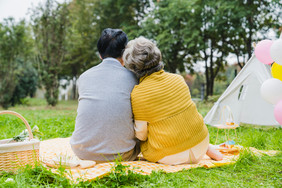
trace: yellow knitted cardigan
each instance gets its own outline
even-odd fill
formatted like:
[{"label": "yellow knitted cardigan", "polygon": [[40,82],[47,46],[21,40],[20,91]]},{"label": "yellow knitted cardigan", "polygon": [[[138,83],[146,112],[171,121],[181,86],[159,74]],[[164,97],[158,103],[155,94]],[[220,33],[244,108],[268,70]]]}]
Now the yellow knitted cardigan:
[{"label": "yellow knitted cardigan", "polygon": [[148,121],[148,139],[141,143],[141,150],[144,158],[152,162],[156,162],[166,156],[178,153],[187,150],[200,143],[208,135],[208,131],[202,117],[198,112],[195,105],[191,99],[190,93],[187,85],[182,77],[178,75],[165,72],[162,70],[152,74],[149,76],[141,78],[139,85],[136,85],[133,90],[131,96],[132,108],[135,120]]}]

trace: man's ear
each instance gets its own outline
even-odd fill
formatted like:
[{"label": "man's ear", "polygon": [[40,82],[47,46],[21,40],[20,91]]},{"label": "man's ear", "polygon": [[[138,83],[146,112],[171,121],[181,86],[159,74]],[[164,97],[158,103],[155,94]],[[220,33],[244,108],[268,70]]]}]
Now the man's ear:
[{"label": "man's ear", "polygon": [[103,59],[99,53],[99,56],[102,61]]}]

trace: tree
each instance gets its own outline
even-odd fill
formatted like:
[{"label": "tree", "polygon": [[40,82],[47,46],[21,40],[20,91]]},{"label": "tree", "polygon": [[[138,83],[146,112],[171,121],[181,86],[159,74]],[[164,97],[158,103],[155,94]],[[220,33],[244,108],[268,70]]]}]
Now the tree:
[{"label": "tree", "polygon": [[65,46],[66,30],[69,24],[68,16],[69,14],[68,8],[66,3],[61,4],[57,3],[53,0],[47,0],[44,6],[42,4],[37,8],[33,10],[32,20],[33,30],[35,38],[36,45],[38,56],[37,54],[37,59],[39,63],[39,72],[44,86],[46,90],[45,97],[49,105],[55,106],[58,102],[59,74],[61,70],[63,60],[65,56],[66,51]]},{"label": "tree", "polygon": [[181,72],[185,70],[185,66],[192,66],[190,59],[192,57],[191,55],[195,53],[194,48],[197,44],[197,40],[195,39],[199,33],[200,27],[199,23],[195,22],[197,12],[195,12],[193,7],[195,3],[195,0],[190,1],[176,0],[170,0],[166,1],[159,1],[155,2],[154,7],[151,8],[152,10],[148,15],[146,19],[143,23],[143,35],[151,39],[155,40],[162,53],[163,61],[165,65],[165,69],[174,74],[177,70]]},{"label": "tree", "polygon": [[[19,62],[18,70],[16,76],[17,83],[14,90],[11,100],[11,105],[13,106],[16,104],[21,104],[23,99],[29,96],[29,97],[33,97],[35,94],[38,84],[38,74],[36,70],[33,66],[31,62]],[[23,60],[19,60],[17,61],[21,61]]]},{"label": "tree", "polygon": [[[280,16],[281,10],[281,3],[273,1],[259,1],[253,0],[228,2],[223,0],[217,2],[206,0],[202,6],[202,23],[201,35],[204,42],[203,54],[204,54],[206,81],[206,96],[213,95],[214,87],[214,81],[219,72],[224,69],[223,65],[227,63],[225,59],[229,54],[233,53],[237,56],[238,65],[242,68],[245,64],[240,62],[240,57],[243,57],[243,62],[252,55],[252,42],[254,41],[255,35],[263,34],[276,26],[279,22],[279,18],[275,18],[275,14]],[[280,8],[274,11],[273,7],[278,7]]]},{"label": "tree", "polygon": [[218,14],[218,11],[221,5],[220,2],[215,2],[211,0],[207,0],[205,1],[199,1],[199,7],[202,7],[200,15],[201,26],[200,33],[201,40],[199,40],[199,44],[198,48],[199,52],[199,60],[203,60],[205,65],[206,90],[205,98],[207,99],[208,96],[213,95],[214,83],[215,79],[219,72],[223,70],[224,66],[223,66],[226,62],[225,57],[229,54],[225,49],[225,43],[222,42],[222,39],[220,34],[222,30],[225,26],[224,22],[219,21],[223,18],[221,14]]},{"label": "tree", "polygon": [[282,2],[275,0],[271,1],[267,0],[249,0],[225,1],[220,1],[221,6],[220,6],[218,11],[222,18],[220,21],[224,23],[224,27],[221,33],[222,38],[222,42],[227,44],[226,49],[231,53],[235,54],[237,59],[238,64],[241,69],[244,65],[247,59],[251,58],[253,50],[252,43],[266,38],[265,34],[272,30],[276,31],[278,33],[279,29],[281,26]]},{"label": "tree", "polygon": [[29,59],[32,51],[32,40],[30,34],[29,36],[29,31],[23,20],[18,23],[17,24],[13,18],[5,19],[3,23],[0,23],[0,105],[5,108],[7,108],[11,105],[15,104],[12,99],[17,85],[19,80],[17,76],[21,74],[19,67],[25,67],[26,63]]},{"label": "tree", "polygon": [[165,65],[165,69],[171,72],[175,73],[177,70],[181,72],[188,69],[193,73],[193,65],[199,62],[199,61],[204,62],[205,66],[206,84],[206,96],[213,94],[213,86],[214,80],[219,71],[222,70],[225,54],[222,50],[223,46],[221,42],[220,36],[218,36],[218,29],[221,25],[216,22],[220,19],[217,15],[216,12],[217,7],[213,1],[207,1],[193,0],[191,1],[175,0],[169,1],[160,1],[155,3],[155,8],[149,15],[147,19],[144,23],[144,34],[146,34],[148,38],[153,38],[157,43],[162,53]]},{"label": "tree", "polygon": [[[232,53],[236,55],[239,62],[244,58],[251,55],[252,51],[251,47],[253,40],[258,38],[258,33],[262,34],[271,29],[278,28],[281,11],[281,3],[278,1],[270,1],[266,0],[262,1],[254,0],[227,1],[221,0],[217,1],[207,0],[193,0],[189,1],[179,0],[168,0],[166,1],[154,1],[154,5],[143,23],[143,35],[151,39],[155,40],[162,53],[165,65],[165,69],[170,72],[174,72],[188,70],[193,73],[194,65],[200,63],[204,63],[205,68],[206,86],[206,99],[209,95],[213,95],[215,79],[220,72],[224,70],[224,66],[226,63],[226,57]],[[239,63],[239,65],[243,66],[243,64]]]},{"label": "tree", "polygon": [[96,44],[98,39],[99,33],[96,28],[96,18],[93,12],[94,7],[99,8],[95,5],[93,0],[82,0],[78,1],[74,0],[68,6],[69,12],[70,10],[69,19],[72,21],[66,31],[66,52],[64,60],[62,63],[62,70],[60,74],[60,78],[62,78],[73,81],[73,90],[72,95],[73,99],[77,98],[76,86],[76,82],[81,73],[95,65],[99,62],[99,58],[97,54]]},{"label": "tree", "polygon": [[[214,81],[219,72],[224,70],[223,65],[227,63],[225,59],[229,54],[233,53],[237,56],[238,65],[242,68],[246,59],[251,57],[252,53],[252,42],[260,38],[259,35],[263,35],[270,30],[276,28],[279,23],[279,16],[281,13],[282,3],[277,1],[270,1],[266,0],[262,1],[254,0],[226,1],[222,0],[218,1],[204,0],[206,1],[198,1],[202,8],[201,12],[202,23],[201,34],[203,45],[202,51],[204,55],[206,80],[206,96],[213,95]],[[244,59],[241,62],[240,59]]]},{"label": "tree", "polygon": [[140,27],[139,23],[142,21],[145,16],[145,11],[150,5],[150,0],[104,0],[102,1],[96,0],[96,6],[93,10],[94,15],[96,15],[96,20],[98,32],[101,33],[102,30],[109,27],[112,28],[119,28],[126,32],[129,38],[132,39],[139,36],[140,32]]},{"label": "tree", "polygon": [[69,4],[70,16],[72,22],[71,26],[67,28],[67,41],[66,46],[67,52],[63,64],[63,70],[61,76],[68,79],[72,79],[74,84],[73,87],[73,95],[76,99],[76,81],[81,73],[92,66],[96,65],[100,61],[96,45],[101,33],[103,29],[110,27],[111,28],[120,28],[128,34],[129,38],[133,38],[139,35],[140,28],[139,23],[145,15],[144,11],[149,5],[149,0],[107,0],[103,1],[97,0],[81,0],[77,1],[75,0]]}]

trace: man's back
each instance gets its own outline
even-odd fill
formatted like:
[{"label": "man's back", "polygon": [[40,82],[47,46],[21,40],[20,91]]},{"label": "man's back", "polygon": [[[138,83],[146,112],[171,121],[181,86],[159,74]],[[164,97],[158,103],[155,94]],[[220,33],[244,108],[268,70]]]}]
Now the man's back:
[{"label": "man's back", "polygon": [[136,144],[134,133],[133,117],[132,112],[130,98],[130,94],[133,88],[137,83],[136,77],[129,71],[122,66],[119,61],[113,58],[105,58],[102,63],[88,70],[81,75],[78,82],[79,96],[79,102],[76,121],[75,130],[72,136],[71,141],[72,148],[77,155],[82,159],[106,161],[104,160],[114,160],[115,154],[127,152],[134,148]]}]

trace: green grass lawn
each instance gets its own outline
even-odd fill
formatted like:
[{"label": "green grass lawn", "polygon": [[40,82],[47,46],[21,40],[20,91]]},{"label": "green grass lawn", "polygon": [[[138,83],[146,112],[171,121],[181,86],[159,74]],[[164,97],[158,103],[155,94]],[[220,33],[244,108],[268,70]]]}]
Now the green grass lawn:
[{"label": "green grass lawn", "polygon": [[[82,187],[176,187],[282,187],[282,152],[274,157],[265,156],[257,157],[247,150],[241,154],[238,162],[231,165],[209,169],[201,168],[186,170],[180,172],[174,173],[155,172],[148,176],[139,175],[131,172],[126,174],[123,166],[118,165],[115,171],[106,177],[88,182],[81,182],[75,185],[61,175],[54,174],[40,165],[34,169],[27,168],[23,169],[17,174],[2,173],[0,176],[0,187]],[[31,99],[26,106],[20,105],[9,109],[20,113],[27,119],[31,126],[37,125],[44,134],[42,140],[60,137],[69,137],[73,133],[77,106],[77,101],[60,102],[56,107],[48,107],[44,100],[35,99]],[[246,147],[255,147],[262,150],[282,150],[282,128],[262,128],[238,127],[236,143]],[[17,118],[10,115],[0,115],[0,139],[10,138],[20,133],[24,128],[24,124]],[[203,116],[207,113],[212,106],[212,103],[197,103],[198,109]],[[210,142],[214,143],[216,138],[217,128],[208,127],[210,135]],[[224,142],[224,132],[220,129],[218,143]],[[234,131],[230,131],[230,137],[236,139]],[[7,178],[11,178],[15,181],[8,182]]]}]

